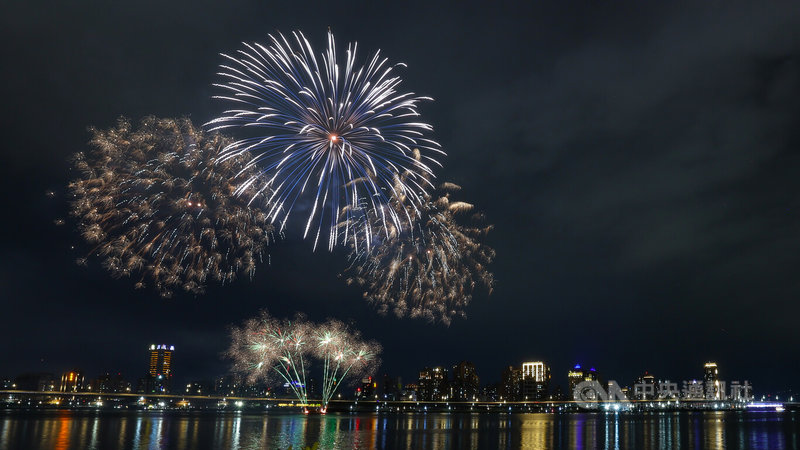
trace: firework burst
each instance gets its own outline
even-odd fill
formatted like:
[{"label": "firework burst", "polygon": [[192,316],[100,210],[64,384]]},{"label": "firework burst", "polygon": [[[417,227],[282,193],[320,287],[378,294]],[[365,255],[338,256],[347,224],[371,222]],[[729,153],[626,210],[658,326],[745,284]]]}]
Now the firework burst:
[{"label": "firework burst", "polygon": [[[494,257],[494,250],[481,242],[492,226],[479,225],[484,222],[482,214],[471,214],[470,224],[459,223],[459,217],[472,211],[474,207],[468,203],[450,200],[451,193],[461,188],[453,183],[444,183],[432,195],[425,195],[415,220],[411,220],[402,228],[381,221],[378,214],[369,213],[360,227],[361,233],[351,234],[349,241],[351,249],[348,283],[362,286],[365,290],[363,296],[383,313],[390,310],[399,317],[423,318],[429,321],[440,320],[448,326],[453,317],[465,317],[464,309],[471,299],[472,293],[478,282],[491,291],[494,277],[487,267]],[[413,217],[401,198],[386,207],[394,209],[398,217]]]},{"label": "firework burst", "polygon": [[241,157],[230,157],[221,162],[216,160],[219,150],[232,142],[218,134],[205,134],[187,119],[159,119],[147,116],[135,130],[127,119],[120,119],[116,127],[106,131],[93,129],[92,150],[75,155],[75,167],[81,176],[69,185],[74,198],[72,214],[78,219],[80,232],[87,241],[97,246],[89,253],[101,257],[105,268],[115,277],[140,274],[139,287],[150,281],[162,296],[169,297],[175,288],[198,294],[203,292],[208,278],[225,283],[242,273],[252,277],[256,266],[272,237],[272,229],[265,212],[258,208],[251,208],[232,195],[236,187],[231,183],[240,174],[246,177],[256,177]]},{"label": "firework burst", "polygon": [[[220,67],[223,83],[215,84],[226,92],[216,97],[233,103],[235,107],[208,124],[214,130],[234,127],[252,130],[251,136],[234,142],[224,148],[222,159],[252,154],[252,163],[261,170],[239,186],[237,194],[251,196],[250,201],[256,204],[253,192],[271,189],[268,212],[271,220],[285,226],[291,212],[299,206],[306,190],[312,202],[305,219],[304,237],[315,228],[314,247],[323,232],[328,234],[328,245],[331,250],[338,242],[337,222],[342,211],[354,211],[361,199],[367,198],[366,205],[373,211],[385,211],[380,220],[400,229],[408,222],[396,214],[398,210],[384,208],[391,198],[403,198],[415,211],[427,189],[431,187],[432,165],[438,165],[435,157],[444,155],[439,144],[429,138],[433,127],[418,120],[418,103],[429,98],[396,91],[402,79],[392,73],[393,67],[377,52],[360,66],[357,57],[357,44],[348,45],[344,62],[338,59],[333,35],[328,32],[328,47],[319,60],[304,34],[295,31],[288,40],[284,35],[271,36],[269,45],[247,44],[233,56],[223,55],[230,63]],[[416,147],[422,151],[421,157],[415,157],[412,150]],[[398,182],[400,173],[407,174]]]}]

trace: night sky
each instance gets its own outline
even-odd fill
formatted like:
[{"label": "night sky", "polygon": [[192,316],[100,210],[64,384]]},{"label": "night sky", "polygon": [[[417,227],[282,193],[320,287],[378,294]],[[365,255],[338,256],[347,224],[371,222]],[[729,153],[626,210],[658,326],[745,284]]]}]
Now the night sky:
[{"label": "night sky", "polygon": [[[800,276],[800,151],[800,6],[795,2],[745,3],[708,1],[706,6],[595,2],[542,2],[523,8],[455,3],[449,6],[288,2],[40,2],[11,0],[0,12],[2,127],[0,269],[0,376],[82,367],[91,377],[102,371],[121,371],[131,382],[145,373],[150,343],[175,344],[177,380],[211,378],[228,370],[220,355],[228,344],[227,329],[265,308],[278,317],[301,311],[318,321],[330,316],[349,321],[384,346],[382,371],[412,382],[421,367],[473,360],[482,382],[499,381],[502,367],[538,358],[551,364],[555,384],[566,385],[566,371],[575,363],[594,365],[605,377],[627,385],[646,370],[675,382],[701,376],[705,360],[718,361],[723,380],[752,380],[757,394],[796,387],[800,364]],[[212,119],[224,106],[210,99],[220,52],[232,52],[244,41],[265,41],[268,33],[301,29],[320,50],[330,26],[340,46],[357,40],[363,56],[379,48],[392,62],[405,62],[403,89],[436,98],[420,109],[448,154],[438,178],[463,185],[459,198],[476,204],[496,226],[487,241],[496,251],[494,293],[477,290],[465,319],[448,326],[379,315],[338,276],[347,265],[343,254],[317,250],[291,233],[270,249],[271,266],[261,265],[254,280],[223,287],[211,285],[206,296],[180,295],[165,301],[151,290],[134,290],[132,279],[113,280],[93,258],[87,268],[73,262],[88,252],[68,214],[69,155],[87,148],[88,126],[109,127],[121,116],[190,116],[198,125]]]}]

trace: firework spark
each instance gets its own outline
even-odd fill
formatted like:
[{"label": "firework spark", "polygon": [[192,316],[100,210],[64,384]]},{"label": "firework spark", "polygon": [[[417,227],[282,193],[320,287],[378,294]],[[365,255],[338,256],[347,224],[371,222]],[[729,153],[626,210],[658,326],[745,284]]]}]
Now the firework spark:
[{"label": "firework spark", "polygon": [[[450,194],[461,187],[451,183],[444,183],[432,195],[425,195],[417,217],[402,228],[383,222],[377,214],[371,212],[360,228],[362,233],[351,234],[349,241],[351,249],[348,283],[364,287],[364,298],[378,307],[379,312],[385,313],[391,309],[398,317],[424,318],[430,321],[440,320],[448,326],[453,317],[465,317],[464,309],[469,302],[476,284],[480,283],[491,291],[494,277],[487,267],[494,257],[494,250],[480,242],[492,227],[481,225],[483,218],[481,214],[473,214],[469,224],[458,223],[459,216],[473,210],[473,205],[463,202],[451,201]],[[401,200],[392,201],[388,207],[395,209],[398,217],[413,217]]]},{"label": "firework spark", "polygon": [[223,161],[216,161],[218,151],[232,141],[218,134],[205,134],[187,119],[159,119],[147,116],[135,131],[128,119],[120,119],[116,127],[106,131],[93,129],[92,150],[75,155],[75,166],[81,175],[69,185],[74,198],[72,214],[78,219],[80,232],[88,242],[97,246],[89,253],[103,257],[103,265],[115,278],[141,273],[137,288],[150,281],[162,296],[170,297],[176,287],[197,294],[203,293],[208,278],[222,282],[230,282],[241,272],[253,276],[256,265],[272,237],[272,228],[264,211],[248,206],[233,196],[235,175],[255,176],[241,157],[227,158]]},{"label": "firework spark", "polygon": [[[402,79],[392,74],[393,66],[377,52],[361,66],[357,58],[357,44],[348,44],[345,61],[338,61],[333,34],[329,32],[327,49],[318,60],[309,42],[301,32],[294,32],[289,40],[282,34],[271,36],[269,45],[247,44],[233,56],[223,55],[231,64],[221,66],[222,83],[216,85],[226,93],[215,97],[235,103],[236,109],[228,110],[208,124],[213,130],[235,127],[253,131],[252,136],[232,143],[223,150],[223,158],[253,154],[252,164],[261,169],[240,186],[236,194],[252,195],[253,190],[272,189],[268,211],[271,221],[281,223],[281,231],[307,189],[313,202],[305,221],[304,237],[315,227],[314,247],[327,226],[329,250],[335,246],[339,238],[336,225],[342,210],[353,211],[363,197],[370,209],[389,212],[380,219],[400,229],[408,222],[393,209],[382,208],[393,198],[404,198],[414,211],[427,189],[431,188],[432,164],[439,165],[434,157],[444,155],[439,144],[429,138],[433,127],[418,120],[418,103],[429,98],[396,91]],[[422,151],[422,157],[417,159],[411,150],[415,147]],[[408,174],[398,183],[400,173]]]},{"label": "firework spark", "polygon": [[311,366],[315,360],[322,365],[322,404],[324,409],[338,388],[348,376],[373,373],[379,362],[377,357],[381,350],[380,345],[373,341],[364,341],[358,332],[333,319],[321,324],[310,322],[300,315],[291,320],[272,318],[266,311],[262,311],[258,317],[248,320],[240,327],[234,327],[232,331],[232,343],[226,355],[233,360],[233,370],[245,376],[249,382],[276,380],[290,387],[302,404],[308,403],[307,380]]}]

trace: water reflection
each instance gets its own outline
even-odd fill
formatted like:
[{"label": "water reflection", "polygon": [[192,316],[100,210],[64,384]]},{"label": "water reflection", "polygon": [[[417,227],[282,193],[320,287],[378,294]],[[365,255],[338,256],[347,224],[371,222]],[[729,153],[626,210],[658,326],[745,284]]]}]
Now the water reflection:
[{"label": "water reflection", "polygon": [[140,412],[23,411],[0,411],[0,448],[93,449],[120,448],[149,449],[231,448],[237,449],[276,448],[302,448],[318,443],[320,449],[341,448],[399,448],[429,450],[456,448],[463,449],[498,448],[507,449],[588,448],[632,448],[651,449],[685,447],[708,448],[741,447],[782,449],[797,448],[800,420],[799,413],[677,412],[630,415],[615,413],[593,413],[564,415],[542,414],[479,414],[475,413],[377,414],[310,416],[284,414]]}]

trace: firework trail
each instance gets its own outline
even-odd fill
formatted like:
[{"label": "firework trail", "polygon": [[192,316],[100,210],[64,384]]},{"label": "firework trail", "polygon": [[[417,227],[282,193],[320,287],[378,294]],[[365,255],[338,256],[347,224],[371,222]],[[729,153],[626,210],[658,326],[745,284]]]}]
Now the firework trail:
[{"label": "firework trail", "polygon": [[[493,276],[486,267],[494,259],[494,250],[481,242],[492,226],[478,225],[484,222],[482,214],[473,214],[469,224],[458,223],[459,215],[473,211],[473,204],[450,200],[451,193],[461,188],[453,183],[444,183],[434,193],[424,195],[417,220],[407,222],[403,228],[381,221],[378,214],[370,212],[360,227],[361,233],[351,233],[349,241],[351,265],[348,269],[347,283],[364,287],[364,297],[384,314],[391,309],[397,317],[423,318],[429,321],[440,320],[448,326],[453,317],[465,317],[464,309],[469,302],[476,284],[480,283],[492,292]],[[409,217],[403,210],[409,208],[399,199],[386,206],[396,210],[398,217]]]},{"label": "firework trail", "polygon": [[208,278],[224,283],[232,281],[240,272],[253,277],[256,265],[272,237],[272,228],[264,211],[247,205],[233,196],[237,174],[247,177],[257,176],[240,156],[217,161],[218,151],[232,142],[218,134],[205,134],[187,119],[159,119],[147,116],[135,130],[127,119],[121,118],[116,127],[108,130],[93,129],[92,150],[75,155],[75,167],[81,176],[68,185],[73,196],[72,213],[77,219],[82,236],[96,247],[89,253],[101,257],[105,268],[115,277],[141,274],[137,287],[143,287],[150,281],[162,296],[169,297],[176,288],[197,294],[203,293]]},{"label": "firework trail", "polygon": [[[400,229],[407,224],[407,209],[384,208],[391,198],[403,198],[414,213],[427,189],[431,187],[432,165],[440,165],[434,157],[445,155],[438,143],[429,138],[433,127],[418,120],[418,103],[429,98],[396,91],[402,79],[392,73],[393,67],[377,52],[361,65],[357,58],[357,44],[348,44],[344,61],[338,59],[333,35],[329,32],[327,49],[318,59],[311,45],[302,33],[295,32],[288,38],[281,34],[270,36],[270,44],[247,44],[233,56],[223,55],[230,63],[221,67],[222,84],[215,84],[225,92],[215,97],[233,103],[233,107],[207,125],[213,130],[232,128],[251,131],[250,135],[225,147],[222,158],[237,158],[252,154],[251,164],[261,169],[238,187],[237,194],[249,196],[251,204],[258,204],[256,195],[265,189],[271,189],[268,212],[271,221],[281,223],[281,231],[306,190],[313,203],[305,222],[304,237],[315,228],[314,248],[323,232],[327,233],[329,250],[334,248],[339,238],[337,223],[342,211],[355,211],[361,199],[368,199],[360,210],[382,211],[381,221]],[[421,157],[415,157],[412,150],[416,147],[422,151]],[[399,183],[401,173],[407,174]]]},{"label": "firework trail", "polygon": [[251,382],[277,380],[289,386],[302,404],[308,404],[307,379],[313,362],[322,363],[322,408],[323,412],[337,389],[348,376],[372,373],[380,362],[377,357],[381,350],[380,345],[373,341],[364,341],[358,332],[333,319],[321,324],[310,322],[300,315],[291,320],[272,318],[266,311],[262,311],[258,317],[248,320],[240,327],[232,328],[232,343],[227,353],[228,357],[233,360],[233,371],[242,374]]}]

